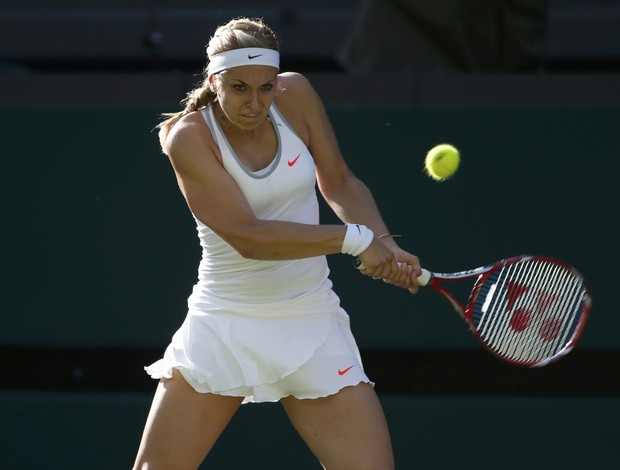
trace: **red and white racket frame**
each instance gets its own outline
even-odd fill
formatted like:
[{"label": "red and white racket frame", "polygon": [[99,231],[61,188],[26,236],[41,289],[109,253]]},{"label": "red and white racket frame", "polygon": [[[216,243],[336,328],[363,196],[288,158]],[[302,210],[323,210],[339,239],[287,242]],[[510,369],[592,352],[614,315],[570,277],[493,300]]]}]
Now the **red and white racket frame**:
[{"label": "red and white racket frame", "polygon": [[[573,349],[583,332],[591,307],[591,295],[583,277],[574,267],[562,261],[550,257],[522,255],[501,260],[495,263],[470,270],[452,273],[436,273],[423,269],[423,273],[418,279],[421,286],[429,287],[444,296],[467,324],[474,335],[487,350],[503,361],[522,367],[540,367],[559,360]],[[549,262],[561,266],[570,271],[581,280],[587,293],[584,303],[583,310],[578,323],[571,337],[565,347],[557,354],[541,361],[529,362],[514,361],[495,353],[480,335],[473,321],[474,306],[481,288],[492,273],[501,268],[524,261],[536,261]],[[443,287],[442,282],[455,281],[474,277],[478,277],[472,289],[466,306],[464,307],[452,293]]]}]

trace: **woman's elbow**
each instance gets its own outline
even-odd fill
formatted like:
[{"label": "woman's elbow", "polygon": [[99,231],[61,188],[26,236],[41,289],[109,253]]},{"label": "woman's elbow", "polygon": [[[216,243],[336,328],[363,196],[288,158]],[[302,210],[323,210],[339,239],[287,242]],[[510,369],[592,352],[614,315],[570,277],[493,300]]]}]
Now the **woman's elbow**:
[{"label": "woman's elbow", "polygon": [[243,258],[257,260],[262,260],[269,259],[269,249],[265,243],[261,243],[257,238],[251,235],[249,230],[248,233],[243,235],[237,235],[229,238],[227,241]]},{"label": "woman's elbow", "polygon": [[234,244],[233,247],[243,258],[256,260],[261,259],[260,255],[260,251],[255,243],[248,241],[247,242],[237,243]]}]

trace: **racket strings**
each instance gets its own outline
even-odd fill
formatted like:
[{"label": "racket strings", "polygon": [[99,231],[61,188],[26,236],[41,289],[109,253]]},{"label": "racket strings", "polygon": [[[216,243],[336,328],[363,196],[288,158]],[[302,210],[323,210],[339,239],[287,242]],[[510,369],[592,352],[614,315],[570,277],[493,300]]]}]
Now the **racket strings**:
[{"label": "racket strings", "polygon": [[[546,270],[541,279],[540,290],[546,294],[538,294],[529,298],[525,308],[534,313],[533,323],[524,333],[523,339],[510,357],[517,360],[526,361],[539,361],[543,359],[560,353],[567,344],[565,332],[574,324],[573,320],[576,309],[569,308],[572,303],[571,286],[572,277],[569,271],[557,266],[553,266]],[[555,308],[551,308],[554,303],[558,303]],[[535,315],[538,312],[544,312],[544,314]]]},{"label": "racket strings", "polygon": [[575,320],[580,311],[579,307],[582,303],[583,297],[583,293],[577,280],[568,270],[564,270],[561,277],[558,275],[558,283],[556,287],[562,290],[563,294],[558,301],[558,317],[546,319],[542,322],[539,334],[546,343],[540,350],[536,359],[539,360],[560,353],[562,349],[568,347],[572,334],[575,330],[577,323]]},{"label": "racket strings", "polygon": [[[527,295],[522,302],[522,309],[530,315],[528,321],[532,323],[520,334],[507,334],[511,339],[505,352],[508,358],[519,361],[539,361],[545,358],[559,354],[567,344],[561,340],[566,336],[562,334],[562,329],[567,330],[572,323],[571,309],[567,308],[567,303],[572,297],[570,293],[570,273],[558,266],[548,264],[538,271],[532,279],[526,280],[536,287],[531,295]],[[513,318],[516,312],[512,311]]]},{"label": "racket strings", "polygon": [[[499,276],[502,281],[500,292],[506,292],[507,310],[514,308],[514,314],[509,318],[496,313],[500,311],[501,305],[501,297],[497,296],[490,315],[495,321],[489,325],[489,335],[488,340],[489,344],[494,345],[493,348],[507,355],[509,351],[513,352],[521,346],[514,342],[516,335],[510,335],[510,330],[519,330],[527,328],[528,317],[524,314],[526,307],[515,307],[516,300],[526,294],[525,283],[532,283],[532,273],[523,274],[523,265],[510,265],[504,276]],[[515,282],[516,279],[521,279],[519,283]]]},{"label": "racket strings", "polygon": [[509,264],[492,273],[483,284],[474,305],[473,320],[478,335],[494,352],[514,362],[527,363],[538,363],[560,355],[569,351],[587,301],[589,297],[580,277],[571,270],[561,265],[544,260],[529,260]]},{"label": "racket strings", "polygon": [[[545,308],[544,304],[556,301],[556,295],[550,292],[557,292],[555,283],[558,279],[558,266],[549,265],[535,271],[533,270],[521,281],[526,285],[535,285],[540,289],[538,294],[533,295],[528,292],[524,293],[521,307],[515,307],[511,320],[517,311],[524,316],[524,330],[519,334],[510,334],[509,330],[504,331],[504,335],[509,338],[504,352],[509,358],[520,361],[537,360],[537,356],[541,351],[542,344],[538,341],[541,337],[542,331],[543,315],[536,315],[528,312],[536,312]],[[506,328],[514,328],[514,322],[510,322]],[[542,295],[540,292],[547,292]]]},{"label": "racket strings", "polygon": [[574,330],[576,316],[579,311],[579,302],[575,302],[574,295],[579,286],[571,272],[559,266],[549,265],[532,281],[538,292],[525,299],[523,308],[533,315],[531,326],[519,335],[513,335],[513,344],[517,343],[517,347],[506,351],[508,357],[514,360],[536,362],[558,355],[568,346],[569,339],[569,332]]}]

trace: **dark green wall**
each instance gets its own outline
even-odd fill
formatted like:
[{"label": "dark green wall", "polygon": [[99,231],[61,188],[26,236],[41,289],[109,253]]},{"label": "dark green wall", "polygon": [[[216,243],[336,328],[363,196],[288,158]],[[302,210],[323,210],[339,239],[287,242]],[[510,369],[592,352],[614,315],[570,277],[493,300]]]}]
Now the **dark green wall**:
[{"label": "dark green wall", "polygon": [[[0,143],[4,163],[3,178],[4,254],[1,344],[84,346],[164,346],[182,320],[200,254],[193,224],[166,158],[159,152],[154,126],[159,108],[77,108],[59,109],[3,109],[0,118]],[[593,313],[581,345],[590,348],[619,348],[620,319],[613,302],[618,233],[617,187],[620,108],[594,108],[474,108],[470,108],[330,109],[331,118],[350,166],[371,187],[393,233],[403,233],[400,243],[421,257],[425,266],[436,271],[463,270],[521,253],[550,255],[573,263],[589,280],[594,296]],[[416,296],[356,274],[347,256],[330,256],[336,290],[353,318],[353,326],[362,347],[477,347],[462,323],[443,300],[429,291]],[[422,174],[423,155],[430,147],[446,140],[462,149],[462,166],[454,179],[439,185]],[[335,220],[324,211],[324,221]]]}]

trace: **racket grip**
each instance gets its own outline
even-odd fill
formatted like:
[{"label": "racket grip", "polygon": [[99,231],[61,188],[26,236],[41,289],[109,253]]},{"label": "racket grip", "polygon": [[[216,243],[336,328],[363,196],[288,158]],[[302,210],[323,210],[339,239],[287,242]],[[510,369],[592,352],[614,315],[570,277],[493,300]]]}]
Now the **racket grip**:
[{"label": "racket grip", "polygon": [[[431,281],[433,276],[431,272],[427,270],[422,268],[422,274],[417,278],[419,285],[423,287],[428,285]],[[364,269],[364,266],[359,257],[355,257],[353,262],[355,269]]]}]

